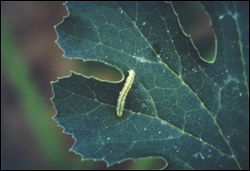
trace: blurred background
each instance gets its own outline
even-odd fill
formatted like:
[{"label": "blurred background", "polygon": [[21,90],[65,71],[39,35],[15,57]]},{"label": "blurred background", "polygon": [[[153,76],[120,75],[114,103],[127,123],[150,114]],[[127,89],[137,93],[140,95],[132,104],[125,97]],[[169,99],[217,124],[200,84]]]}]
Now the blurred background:
[{"label": "blurred background", "polygon": [[[108,168],[104,162],[100,161],[91,161],[87,160],[81,161],[80,157],[67,150],[74,144],[71,136],[62,133],[62,129],[56,126],[56,123],[51,119],[55,112],[50,101],[52,94],[50,81],[55,80],[60,76],[69,75],[71,70],[82,73],[86,75],[93,75],[102,79],[118,80],[122,77],[119,72],[100,63],[73,61],[62,58],[62,52],[54,42],[56,40],[56,36],[53,26],[61,21],[63,16],[67,15],[67,12],[63,5],[63,2],[23,2],[17,1],[5,2],[1,1],[1,169],[87,169],[160,169],[164,164],[163,160],[152,158],[147,158],[135,161],[129,160]],[[200,21],[203,32],[204,32],[204,22],[207,31],[198,37],[198,41],[211,32],[206,16],[202,13],[198,18],[191,16],[191,20],[197,19],[194,23]],[[182,6],[178,4],[180,11]]]}]

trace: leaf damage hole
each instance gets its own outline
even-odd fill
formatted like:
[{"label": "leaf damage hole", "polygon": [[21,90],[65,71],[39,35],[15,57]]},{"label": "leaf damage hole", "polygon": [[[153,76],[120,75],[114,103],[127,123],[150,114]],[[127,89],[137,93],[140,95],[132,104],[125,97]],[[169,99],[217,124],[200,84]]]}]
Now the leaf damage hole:
[{"label": "leaf damage hole", "polygon": [[185,34],[190,36],[195,48],[197,49],[197,51],[200,56],[201,60],[202,60],[208,63],[214,63],[216,59],[217,47],[216,42],[217,40],[214,32],[211,26],[211,22],[210,18],[205,10],[198,2],[190,1],[174,1],[173,4],[175,9],[178,14],[179,19],[180,23],[182,26]]},{"label": "leaf damage hole", "polygon": [[92,76],[100,80],[102,80],[112,82],[119,82],[123,80],[123,75],[121,71],[115,67],[104,63],[102,62],[95,61],[91,61],[73,60],[75,61],[73,65],[74,69],[73,70],[82,74],[89,77]]},{"label": "leaf damage hole", "polygon": [[168,164],[167,160],[162,157],[152,156],[154,157],[145,157],[134,160],[131,160],[130,166],[128,170],[162,170],[166,168],[167,168]]}]

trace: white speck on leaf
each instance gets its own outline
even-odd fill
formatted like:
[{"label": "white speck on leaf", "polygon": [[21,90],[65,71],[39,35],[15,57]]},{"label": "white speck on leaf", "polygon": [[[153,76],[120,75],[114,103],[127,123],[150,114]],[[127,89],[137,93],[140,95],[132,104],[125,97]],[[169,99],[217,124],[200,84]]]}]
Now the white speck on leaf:
[{"label": "white speck on leaf", "polygon": [[123,14],[124,11],[120,8],[119,7],[120,13],[121,14]]},{"label": "white speck on leaf", "polygon": [[198,71],[194,68],[192,68],[192,71],[195,73]]},{"label": "white speck on leaf", "polygon": [[219,18],[221,21],[224,17],[224,15],[220,15]]},{"label": "white speck on leaf", "polygon": [[147,60],[141,57],[133,56],[135,59],[142,63],[148,62],[147,61]]},{"label": "white speck on leaf", "polygon": [[198,152],[194,154],[193,157],[197,159],[200,157],[203,161],[205,158],[202,154],[201,152]]},{"label": "white speck on leaf", "polygon": [[108,137],[107,136],[107,140],[110,140],[112,138]]},{"label": "white speck on leaf", "polygon": [[201,102],[201,107],[204,108],[205,108],[204,104],[205,103]]},{"label": "white speck on leaf", "polygon": [[146,24],[146,22],[143,22],[142,25],[145,26]]}]

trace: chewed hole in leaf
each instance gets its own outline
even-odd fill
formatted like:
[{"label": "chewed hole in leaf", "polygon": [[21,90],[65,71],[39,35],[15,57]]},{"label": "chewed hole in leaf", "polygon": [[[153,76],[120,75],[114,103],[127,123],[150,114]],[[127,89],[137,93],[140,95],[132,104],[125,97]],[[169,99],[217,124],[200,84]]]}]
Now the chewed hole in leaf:
[{"label": "chewed hole in leaf", "polygon": [[129,170],[130,169],[133,170],[158,170],[166,168],[168,165],[168,163],[164,158],[160,157],[143,157],[145,158],[140,158],[136,160],[132,160],[130,166]]},{"label": "chewed hole in leaf", "polygon": [[199,55],[200,53],[200,58],[204,61],[208,63],[214,63],[216,59],[216,38],[213,30],[211,27],[210,22],[211,22],[209,17],[205,10],[204,10],[198,2],[183,2],[175,1],[177,2],[173,2],[174,7],[176,11],[178,14],[180,23],[182,26],[184,30],[185,34],[190,35],[195,47],[197,48]]},{"label": "chewed hole in leaf", "polygon": [[86,76],[92,76],[98,79],[102,80],[106,80],[112,82],[117,82],[121,81],[123,77],[121,71],[116,68],[101,62],[93,61],[88,61],[76,60],[75,65],[74,71],[81,73]]}]

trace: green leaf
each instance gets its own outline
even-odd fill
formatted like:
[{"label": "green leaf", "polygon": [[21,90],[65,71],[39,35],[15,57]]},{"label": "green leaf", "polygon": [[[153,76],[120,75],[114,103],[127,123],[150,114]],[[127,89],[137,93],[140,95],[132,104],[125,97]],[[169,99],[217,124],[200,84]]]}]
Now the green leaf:
[{"label": "green leaf", "polygon": [[177,15],[172,4],[167,2],[68,2],[66,6],[70,14],[56,28],[58,36],[57,42],[64,51],[65,59],[80,59],[86,61],[98,61],[113,66],[122,71],[125,79],[130,69],[135,70],[135,80],[127,96],[123,117],[116,117],[116,105],[118,96],[125,82],[117,83],[98,80],[74,73],[57,81],[52,83],[54,94],[52,100],[57,111],[55,119],[65,132],[71,134],[76,141],[70,150],[85,158],[90,159],[104,160],[110,165],[120,162],[129,158],[137,158],[151,156],[161,156],[167,160],[169,169],[247,169],[249,165],[249,137],[248,133],[249,121],[248,62],[248,35],[249,30],[248,15],[248,2],[209,2],[201,4],[209,15],[216,38],[217,54],[215,63],[209,64],[201,60],[190,38],[184,34]]}]

